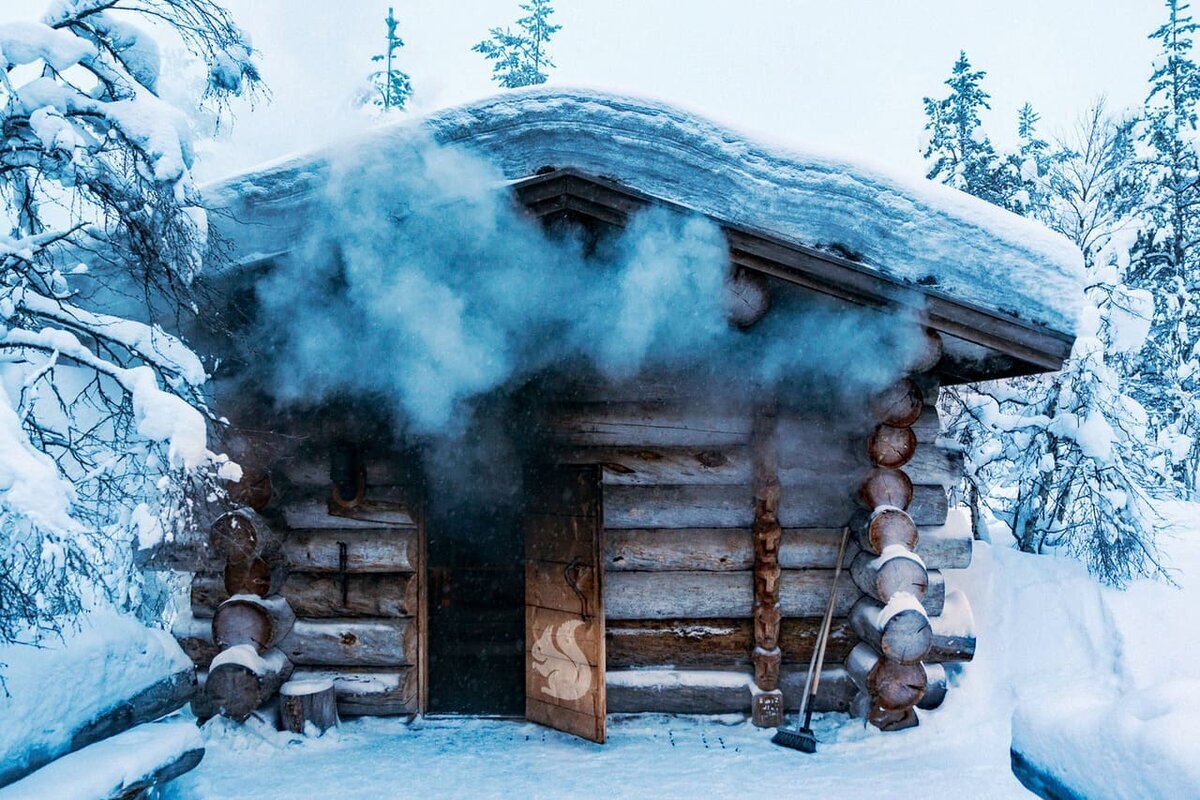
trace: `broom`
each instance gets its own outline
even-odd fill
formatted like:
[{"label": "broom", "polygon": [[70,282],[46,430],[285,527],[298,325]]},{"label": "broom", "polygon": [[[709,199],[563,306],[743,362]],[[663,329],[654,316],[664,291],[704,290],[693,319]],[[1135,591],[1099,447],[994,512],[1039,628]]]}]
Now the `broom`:
[{"label": "broom", "polygon": [[817,740],[811,728],[811,723],[815,698],[819,687],[821,670],[832,621],[838,584],[850,528],[845,526],[840,544],[830,596],[818,635],[818,639],[809,667],[799,716],[803,716],[803,725],[798,728],[780,727],[776,732],[771,741],[776,744],[811,754],[816,752]]}]

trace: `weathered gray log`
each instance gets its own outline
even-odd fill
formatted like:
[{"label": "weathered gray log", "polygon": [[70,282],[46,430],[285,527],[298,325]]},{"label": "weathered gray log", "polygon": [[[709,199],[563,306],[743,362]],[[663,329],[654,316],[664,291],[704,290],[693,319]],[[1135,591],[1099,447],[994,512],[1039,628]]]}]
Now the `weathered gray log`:
[{"label": "weathered gray log", "polygon": [[930,620],[933,634],[931,650],[925,661],[949,662],[970,661],[974,657],[976,645],[975,625],[969,602],[965,594],[960,590],[954,590],[947,593],[942,613]]},{"label": "weathered gray log", "polygon": [[[309,618],[372,617],[390,617],[411,616],[417,613],[417,582],[415,574],[346,574],[344,580],[335,574],[292,572],[280,588],[280,593],[297,616]],[[229,597],[222,582],[216,575],[197,574],[193,579],[191,596],[193,614],[198,617],[211,616],[216,608]],[[346,592],[343,604],[343,587]]]},{"label": "weathered gray log", "polygon": [[223,649],[249,643],[259,652],[264,652],[279,643],[290,631],[296,619],[295,614],[286,600],[279,596],[261,598],[255,595],[244,594],[232,596],[218,607],[212,619],[213,641]]},{"label": "weathered gray log", "polygon": [[245,561],[255,558],[265,558],[270,559],[279,552],[282,538],[266,521],[262,516],[252,509],[244,507],[223,514],[211,524],[209,537],[211,546],[218,557],[227,561]]},{"label": "weathered gray log", "polygon": [[917,704],[918,708],[925,710],[934,710],[942,705],[949,691],[949,686],[947,672],[944,666],[940,663],[925,663],[923,666],[926,673],[926,688],[922,698]]},{"label": "weathered gray log", "polygon": [[172,634],[183,650],[192,660],[196,668],[205,669],[221,648],[213,642],[211,619],[207,618],[199,618],[185,615],[176,621],[172,628]]},{"label": "weathered gray log", "polygon": [[949,512],[943,525],[916,528],[906,513],[899,510],[886,508],[874,513],[863,511],[856,515],[851,525],[861,549],[878,556],[888,544],[900,544],[915,550],[930,569],[965,569],[970,565],[973,551],[973,536],[969,511],[959,507]]},{"label": "weathered gray log", "polygon": [[50,745],[40,744],[34,750],[10,753],[6,760],[0,763],[0,786],[7,785],[65,755],[177,710],[186,704],[195,690],[196,678],[194,667],[188,666],[163,677],[131,695],[115,698],[115,702],[73,731],[70,738]]},{"label": "weathered gray log", "polygon": [[417,643],[416,626],[408,619],[355,619],[309,620],[297,620],[289,636],[280,643],[280,647],[296,665],[324,667],[335,666],[358,667],[370,666],[387,667],[415,666],[417,662]]},{"label": "weathered gray log", "polygon": [[339,724],[336,697],[333,680],[290,680],[279,688],[280,700],[279,716],[282,729],[296,733],[307,735],[314,733],[318,735]]},{"label": "weathered gray log", "polygon": [[[671,620],[610,620],[606,626],[606,666],[611,669],[627,668],[728,669],[749,667],[755,642],[751,619],[675,619]],[[821,619],[817,617],[787,618],[782,620],[779,643],[786,674],[788,665],[807,664],[813,653]],[[857,642],[845,618],[834,618],[825,656],[830,663],[839,663]]]},{"label": "weathered gray log", "polygon": [[282,505],[280,510],[289,529],[294,530],[346,529],[355,530],[365,530],[395,528],[414,528],[415,522],[411,510],[399,502],[381,503],[377,505],[367,505],[354,509],[331,508],[328,501],[309,500]]},{"label": "weathered gray log", "polygon": [[[853,700],[858,690],[845,668],[836,662],[830,663],[828,651],[826,665],[822,670],[814,710],[820,712],[846,712],[850,711]],[[794,669],[785,670],[781,678],[780,687],[783,691],[785,702],[785,709],[789,711],[798,711],[801,707],[807,673],[807,663],[802,667],[798,663]]]},{"label": "weathered gray log", "polygon": [[275,647],[260,654],[251,644],[239,644],[224,650],[212,660],[206,681],[206,689],[212,708],[219,714],[241,722],[273,696],[282,684],[291,676],[293,665],[281,650]]},{"label": "weathered gray log", "polygon": [[336,694],[339,717],[346,717],[362,715],[381,716],[412,715],[418,712],[417,668],[381,669],[364,668],[360,666],[348,666],[341,668],[313,669],[297,669],[292,676],[294,680],[332,680]]},{"label": "weathered gray log", "polygon": [[932,583],[929,571],[919,557],[898,545],[893,545],[880,556],[861,552],[853,560],[850,570],[853,581],[861,591],[881,602],[886,602],[898,593],[903,592],[922,600],[929,591]]},{"label": "weathered gray log", "polygon": [[[749,572],[677,572],[615,572],[605,576],[605,609],[607,619],[741,618],[750,616],[753,606],[753,574]],[[787,570],[782,573],[780,584],[780,605],[784,617],[814,617],[823,614],[832,581],[832,570]],[[861,593],[847,580],[839,585],[835,616],[845,616]]]},{"label": "weathered gray log", "polygon": [[932,628],[928,617],[921,607],[904,608],[894,613],[883,614],[885,607],[873,598],[862,597],[848,615],[851,626],[860,639],[868,643],[880,654],[892,660],[907,664],[917,663],[923,659],[930,650],[933,638]]},{"label": "weathered gray log", "polygon": [[560,444],[610,446],[717,447],[749,443],[752,419],[749,413],[723,410],[706,411],[702,408],[661,403],[624,403],[604,402],[563,405],[550,409],[544,424],[552,439]]},{"label": "weathered gray log", "polygon": [[[607,708],[609,713],[664,713],[697,714],[746,713],[751,710],[753,677],[748,673],[696,670],[609,670],[606,677]],[[839,666],[823,670],[821,684],[814,707],[819,711],[845,710],[848,705],[845,672]],[[790,701],[789,708],[795,708],[802,689],[804,675],[800,674],[800,687],[796,686],[794,675],[785,675],[783,679],[785,702]]]},{"label": "weathered gray log", "polygon": [[[831,422],[829,412],[810,412],[796,414],[781,410],[779,418],[778,432],[781,466],[793,463],[798,459],[806,461],[821,452],[840,449],[840,445],[849,441],[860,443],[870,432],[874,423],[855,424]],[[926,402],[920,416],[910,426],[918,439],[918,452],[922,447],[934,445],[941,432],[940,416],[935,406]]]},{"label": "weathered gray log", "polygon": [[922,699],[926,688],[927,676],[922,664],[902,664],[880,656],[870,645],[860,642],[851,652],[845,662],[846,670],[857,686],[870,697],[874,705],[890,711],[900,711],[912,707]]},{"label": "weathered gray log", "polygon": [[918,383],[910,378],[903,378],[875,395],[870,402],[870,408],[873,418],[880,423],[900,427],[912,427],[920,417],[925,405],[923,393]]},{"label": "weathered gray log", "polygon": [[193,769],[204,758],[204,744],[192,721],[176,718],[142,724],[64,756],[6,788],[3,795],[11,800],[38,800],[63,797],[69,785],[72,797],[87,797],[99,800],[126,800],[147,796],[154,789]]},{"label": "weathered gray log", "polygon": [[[613,529],[605,532],[605,568],[607,572],[628,571],[742,571],[751,569],[753,561],[753,547],[750,530],[735,528]],[[833,568],[841,532],[838,528],[792,528],[784,530],[779,557],[781,567],[785,569]],[[951,523],[960,516],[955,512],[946,526],[923,528],[917,538],[917,552],[929,569],[962,569],[970,565],[972,544],[969,527],[959,530]],[[852,540],[844,560],[847,567],[859,550]]]},{"label": "weathered gray log", "polygon": [[[638,528],[749,528],[753,522],[752,492],[749,486],[653,486],[620,485],[605,487],[604,506],[604,526],[609,529]],[[813,483],[804,491],[787,491],[780,510],[780,522],[786,528],[843,526],[858,507],[847,489],[845,476],[835,476],[822,483]],[[944,524],[948,508],[944,490],[939,486],[920,486],[915,488],[908,511],[919,526],[935,526]]]},{"label": "weathered gray log", "polygon": [[375,572],[398,573],[415,571],[418,551],[416,529],[410,527],[369,530],[332,528],[323,530],[295,529],[290,531],[284,542],[284,554],[290,570],[297,572],[342,572],[342,550],[345,552],[345,572]]},{"label": "weathered gray log", "polygon": [[[655,529],[614,529],[605,532],[605,571],[673,571],[677,570],[718,571],[743,571],[753,568],[754,548],[750,531],[736,528],[702,528],[680,529],[659,528]],[[780,566],[785,569],[834,568],[841,532],[838,528],[792,528],[783,531],[779,555]],[[848,567],[855,551],[851,550],[844,559]]]},{"label": "weathered gray log", "polygon": [[[552,458],[558,463],[595,464],[602,466],[604,484],[609,485],[748,485],[753,477],[746,448],[740,445],[706,448],[629,446],[623,447],[571,447],[555,450]],[[864,433],[857,433],[818,446],[801,448],[796,443],[780,442],[780,482],[786,489],[797,490],[816,480],[820,482],[833,473],[859,473],[871,465],[861,445]],[[951,486],[962,476],[963,454],[928,443],[919,447],[903,468],[915,484]]]}]

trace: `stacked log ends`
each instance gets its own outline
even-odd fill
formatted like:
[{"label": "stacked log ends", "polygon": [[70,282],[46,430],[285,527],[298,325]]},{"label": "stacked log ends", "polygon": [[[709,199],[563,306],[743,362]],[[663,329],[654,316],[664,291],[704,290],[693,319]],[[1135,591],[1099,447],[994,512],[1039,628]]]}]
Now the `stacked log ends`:
[{"label": "stacked log ends", "polygon": [[891,507],[881,507],[872,512],[863,512],[857,515],[852,525],[860,547],[864,551],[878,555],[889,545],[901,545],[910,550],[915,550],[919,542],[918,528],[910,515],[902,509]]},{"label": "stacked log ends", "polygon": [[337,726],[339,722],[334,685],[332,680],[295,680],[285,683],[280,689],[280,726],[285,730],[306,735],[320,735],[330,728]]},{"label": "stacked log ends", "polygon": [[[222,515],[211,525],[209,540],[213,550],[226,560],[223,575],[224,591],[230,596],[216,608],[211,623],[212,644],[222,650],[211,661],[205,684],[204,710],[223,715],[240,722],[273,697],[293,671],[292,661],[276,646],[290,633],[297,616],[288,601],[279,594],[287,580],[281,538],[252,507],[242,507]],[[264,508],[271,490],[267,475],[265,490],[248,498]]]},{"label": "stacked log ends", "polygon": [[768,403],[756,413],[752,442],[754,469],[754,520],[752,530],[754,541],[754,623],[755,645],[751,658],[754,670],[752,721],[758,727],[777,727],[783,723],[783,699],[779,684],[782,653],[779,644],[782,615],[779,607],[781,569],[778,556],[783,534],[779,519],[781,485],[778,476],[778,460],[774,442],[776,417],[774,403]]},{"label": "stacked log ends", "polygon": [[765,316],[770,306],[770,295],[768,281],[764,274],[738,267],[727,286],[725,303],[728,322],[739,328],[749,328]]},{"label": "stacked log ends", "polygon": [[[922,661],[932,649],[934,634],[925,605],[937,606],[930,592],[931,576],[917,553],[918,529],[908,511],[913,499],[913,482],[902,469],[916,453],[917,439],[912,427],[924,410],[924,396],[917,381],[906,377],[877,395],[869,404],[876,424],[865,444],[872,466],[859,487],[858,498],[869,514],[859,515],[852,524],[861,549],[849,568],[854,581],[865,595],[852,609],[849,620],[860,641],[846,658],[846,669],[861,692],[861,712],[873,724],[882,730],[898,730],[918,724],[914,709],[924,698],[930,680]],[[926,328],[909,366],[914,373],[932,369],[942,357],[942,343],[937,333]]]},{"label": "stacked log ends", "polygon": [[272,500],[274,489],[269,471],[260,468],[244,466],[241,477],[238,481],[231,482],[226,486],[230,501],[236,505],[247,507],[257,512],[265,510]]}]

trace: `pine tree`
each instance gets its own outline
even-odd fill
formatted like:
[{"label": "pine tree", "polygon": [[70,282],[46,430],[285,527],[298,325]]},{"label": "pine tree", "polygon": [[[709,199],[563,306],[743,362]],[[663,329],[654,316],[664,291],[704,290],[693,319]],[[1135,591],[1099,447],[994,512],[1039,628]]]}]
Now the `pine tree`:
[{"label": "pine tree", "polygon": [[1015,204],[1013,196],[1020,189],[1019,175],[1010,163],[998,156],[992,143],[981,127],[981,111],[990,110],[988,93],[981,86],[987,72],[973,68],[965,52],[961,52],[946,83],[951,92],[942,99],[923,98],[927,120],[925,128],[929,133],[929,142],[923,154],[930,166],[926,177],[943,182],[1000,206],[1010,208]]},{"label": "pine tree", "polygon": [[1193,400],[1200,388],[1200,252],[1200,161],[1196,153],[1198,105],[1200,101],[1200,71],[1192,57],[1193,38],[1199,26],[1187,13],[1188,5],[1178,0],[1167,0],[1168,19],[1150,37],[1161,45],[1150,80],[1151,86],[1140,130],[1140,141],[1146,154],[1140,164],[1143,218],[1130,271],[1130,282],[1155,294],[1157,311],[1149,342],[1137,371],[1137,394],[1151,413],[1153,427],[1171,452],[1176,474],[1191,492],[1200,487],[1200,411]]},{"label": "pine tree", "polygon": [[385,21],[387,28],[385,53],[372,56],[371,61],[385,67],[370,74],[372,90],[369,96],[369,104],[385,112],[392,109],[403,110],[413,91],[409,75],[394,66],[396,51],[404,46],[404,42],[396,33],[398,22],[394,15],[393,7],[389,7]]},{"label": "pine tree", "polygon": [[527,14],[516,21],[516,31],[506,27],[502,29],[497,27],[490,29],[488,38],[476,44],[471,50],[482,54],[488,60],[493,62],[493,79],[504,88],[515,88],[545,83],[548,78],[548,70],[555,67],[547,52],[550,39],[562,26],[553,24],[548,19],[555,12],[549,0],[531,0],[519,6]]},{"label": "pine tree", "polygon": [[1010,525],[1019,548],[1033,553],[1058,548],[1080,556],[1101,579],[1120,584],[1138,575],[1161,573],[1153,545],[1157,522],[1150,500],[1165,481],[1155,472],[1156,454],[1147,440],[1147,413],[1124,389],[1127,358],[1142,347],[1153,303],[1150,293],[1124,285],[1121,275],[1128,262],[1131,207],[1125,190],[1132,154],[1128,123],[1111,121],[1099,105],[1083,118],[1072,141],[1038,145],[1030,125],[1023,126],[1030,159],[1038,152],[1045,158],[1046,221],[1081,247],[1088,271],[1086,298],[1072,354],[1060,372],[1050,375],[980,384],[943,393],[949,433],[966,451],[970,497]]},{"label": "pine tree", "polygon": [[1048,196],[1045,180],[1051,166],[1052,156],[1048,142],[1040,137],[1037,128],[1041,118],[1027,101],[1018,112],[1018,148],[1008,159],[1012,175],[1016,176],[1018,188],[1012,194],[1010,208],[1018,213],[1046,221]]}]

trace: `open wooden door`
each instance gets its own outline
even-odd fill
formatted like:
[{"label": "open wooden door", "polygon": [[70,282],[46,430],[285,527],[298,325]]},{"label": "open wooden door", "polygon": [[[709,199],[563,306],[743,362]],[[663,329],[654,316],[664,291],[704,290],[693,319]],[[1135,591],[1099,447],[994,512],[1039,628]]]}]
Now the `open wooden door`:
[{"label": "open wooden door", "polygon": [[533,482],[529,512],[526,521],[526,719],[600,743],[605,741],[606,694],[605,689],[605,633],[602,585],[600,487],[598,470],[587,467],[563,467],[541,472]]}]

